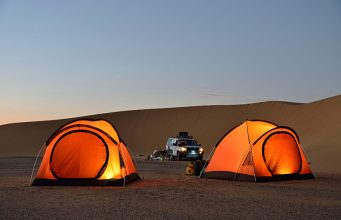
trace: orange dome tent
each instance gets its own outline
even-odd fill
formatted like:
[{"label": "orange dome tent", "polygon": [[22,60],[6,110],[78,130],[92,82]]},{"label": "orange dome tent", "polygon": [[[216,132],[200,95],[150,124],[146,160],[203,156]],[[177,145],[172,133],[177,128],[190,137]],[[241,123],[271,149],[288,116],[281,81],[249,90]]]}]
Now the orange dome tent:
[{"label": "orange dome tent", "polygon": [[314,178],[308,162],[301,147],[298,136],[294,130],[288,127],[276,125],[268,122],[260,121],[246,121],[233,129],[229,132],[220,140],[216,146],[215,151],[210,161],[204,170],[202,175],[207,178],[236,180],[255,181],[278,180],[291,179]]},{"label": "orange dome tent", "polygon": [[104,120],[78,120],[67,124],[58,130],[46,141],[45,148],[45,152],[39,169],[32,185],[124,185],[128,182],[139,179],[132,157],[123,141],[121,139],[113,126],[108,122]]}]

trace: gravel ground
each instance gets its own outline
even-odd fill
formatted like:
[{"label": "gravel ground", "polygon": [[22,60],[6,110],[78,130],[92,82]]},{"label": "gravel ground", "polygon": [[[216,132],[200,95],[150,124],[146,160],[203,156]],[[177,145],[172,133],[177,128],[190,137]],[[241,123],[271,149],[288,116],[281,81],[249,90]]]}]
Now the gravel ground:
[{"label": "gravel ground", "polygon": [[98,218],[111,219],[257,219],[340,219],[341,213],[341,176],[336,174],[319,173],[316,180],[307,180],[259,183],[239,182],[217,180],[199,179],[193,176],[185,176],[185,169],[187,162],[153,161],[137,160],[140,176],[145,179],[132,183],[125,187],[31,187],[27,186],[30,178],[30,174],[34,159],[29,157],[2,157],[0,161],[0,219],[21,219],[25,218],[44,219],[73,219],[77,218],[88,219]]}]

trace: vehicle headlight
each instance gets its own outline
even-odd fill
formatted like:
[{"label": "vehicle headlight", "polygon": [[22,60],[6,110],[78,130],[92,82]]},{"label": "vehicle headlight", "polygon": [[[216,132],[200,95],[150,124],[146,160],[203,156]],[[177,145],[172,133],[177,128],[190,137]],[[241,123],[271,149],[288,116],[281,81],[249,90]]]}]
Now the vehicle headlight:
[{"label": "vehicle headlight", "polygon": [[187,151],[187,148],[183,147],[182,148],[181,146],[180,151],[183,152]]},{"label": "vehicle headlight", "polygon": [[199,152],[201,155],[204,151],[204,149],[203,148],[199,148]]}]

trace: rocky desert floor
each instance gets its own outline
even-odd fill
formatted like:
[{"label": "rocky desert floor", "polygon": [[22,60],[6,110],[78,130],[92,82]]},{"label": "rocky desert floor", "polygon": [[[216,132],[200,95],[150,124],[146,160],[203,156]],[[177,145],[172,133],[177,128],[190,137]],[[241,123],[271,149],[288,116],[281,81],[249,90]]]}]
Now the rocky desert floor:
[{"label": "rocky desert floor", "polygon": [[317,179],[259,183],[225,181],[221,180],[203,179],[185,175],[185,169],[187,162],[159,161],[146,161],[141,159],[137,160],[140,176],[145,179],[132,183],[125,187],[100,186],[92,187],[81,186],[77,187],[72,186],[64,187],[32,187],[28,186],[32,167],[35,159],[31,157],[1,157],[0,162],[0,219],[25,219],[29,218],[40,219],[73,219],[77,218],[88,219],[100,218],[111,219],[257,219],[340,219],[341,213],[341,176],[337,174],[317,173]]}]

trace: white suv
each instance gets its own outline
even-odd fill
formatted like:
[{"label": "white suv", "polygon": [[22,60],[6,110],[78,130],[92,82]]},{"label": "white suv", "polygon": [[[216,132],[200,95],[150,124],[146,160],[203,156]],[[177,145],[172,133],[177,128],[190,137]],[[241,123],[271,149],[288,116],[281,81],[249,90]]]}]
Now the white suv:
[{"label": "white suv", "polygon": [[204,154],[204,150],[198,142],[190,136],[188,136],[188,132],[179,132],[178,136],[174,138],[169,138],[166,145],[166,150],[170,159],[175,160],[181,160],[185,159],[190,160],[202,160]]}]

